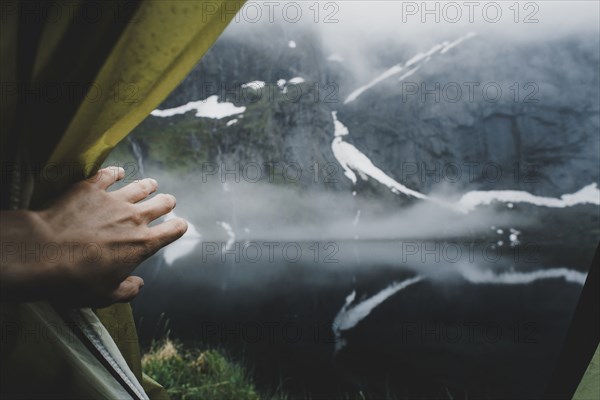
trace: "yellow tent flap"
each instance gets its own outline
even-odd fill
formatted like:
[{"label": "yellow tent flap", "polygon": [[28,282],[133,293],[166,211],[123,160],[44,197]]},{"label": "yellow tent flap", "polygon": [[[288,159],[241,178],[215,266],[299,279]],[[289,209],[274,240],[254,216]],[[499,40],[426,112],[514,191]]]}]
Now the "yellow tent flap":
[{"label": "yellow tent flap", "polygon": [[[21,204],[39,207],[74,180],[92,174],[116,144],[160,104],[185,77],[215,41],[243,4],[237,0],[196,1],[182,0],[103,1],[99,2],[61,0],[52,2],[36,1],[2,1],[3,17],[0,43],[3,93],[1,113],[1,133],[3,172],[3,191],[11,194]],[[81,375],[68,372],[82,366],[73,364],[56,343],[42,339],[34,343],[7,337],[2,350],[2,382],[20,383],[50,382],[58,376],[66,381],[57,386],[36,388],[49,395],[60,386],[78,386],[69,380]],[[138,344],[130,307],[122,304],[97,311],[134,374],[142,381]],[[41,326],[50,323],[42,308],[26,309],[30,305],[2,304],[0,322],[16,321],[23,326]],[[144,389],[157,398],[163,396],[148,379]]]}]

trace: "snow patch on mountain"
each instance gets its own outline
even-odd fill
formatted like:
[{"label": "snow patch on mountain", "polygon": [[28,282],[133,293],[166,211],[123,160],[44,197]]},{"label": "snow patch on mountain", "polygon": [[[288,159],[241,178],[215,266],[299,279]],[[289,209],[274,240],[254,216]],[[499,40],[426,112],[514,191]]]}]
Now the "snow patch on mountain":
[{"label": "snow patch on mountain", "polygon": [[400,82],[409,77],[415,73],[420,69],[420,66],[418,66],[408,71],[402,75],[398,78],[398,82]]},{"label": "snow patch on mountain", "polygon": [[475,210],[478,206],[491,204],[495,202],[502,202],[507,203],[514,207],[514,203],[527,203],[539,206],[558,208],[570,207],[580,204],[589,204],[600,205],[600,190],[595,182],[572,194],[565,194],[558,198],[537,196],[525,191],[506,190],[476,191],[467,192],[455,203],[450,203],[430,197],[424,194],[409,188],[392,178],[379,168],[364,154],[353,145],[344,141],[343,136],[349,136],[349,130],[337,117],[337,111],[332,111],[332,117],[334,125],[334,138],[331,145],[332,151],[336,159],[344,171],[344,175],[356,185],[357,181],[356,171],[364,179],[372,178],[388,187],[394,194],[403,194],[420,199],[428,199],[440,205],[465,214]]},{"label": "snow patch on mountain", "polygon": [[256,80],[241,85],[242,88],[251,88],[255,90],[259,90],[263,88],[264,87],[266,83],[264,81]]},{"label": "snow patch on mountain", "polygon": [[301,77],[294,77],[288,81],[288,85],[292,85],[299,84],[305,82],[305,79]]},{"label": "snow patch on mountain", "polygon": [[355,185],[358,180],[354,171],[358,172],[363,177],[370,177],[387,186],[393,193],[397,194],[401,193],[410,196],[421,199],[428,197],[403,185],[386,174],[372,163],[370,159],[351,144],[343,141],[341,137],[339,136],[333,139],[332,148],[334,155],[344,170],[344,173]]},{"label": "snow patch on mountain", "polygon": [[412,69],[400,78],[401,80],[415,73],[420,67],[426,63],[437,53],[444,54],[453,47],[455,47],[466,40],[475,36],[475,32],[471,32],[452,42],[446,41],[435,45],[427,51],[419,53],[412,57],[408,61],[393,66],[365,85],[360,87],[348,95],[343,104],[347,104],[357,99],[360,95],[380,82],[400,73],[411,66],[416,65],[416,67]]},{"label": "snow patch on mountain", "polygon": [[387,70],[367,84],[360,87],[348,95],[344,102],[346,104],[351,102],[355,100],[363,93],[380,82],[400,72],[405,68],[399,65],[395,65]]},{"label": "snow patch on mountain", "polygon": [[343,169],[345,176],[355,184],[357,183],[357,179],[355,171],[359,173],[364,180],[370,177],[387,186],[392,192],[398,194],[400,193],[425,200],[426,196],[403,185],[386,174],[380,169],[374,165],[370,159],[351,144],[343,141],[342,136],[348,135],[350,130],[337,119],[337,112],[333,110],[332,115],[334,123],[334,139],[331,145],[334,156]]},{"label": "snow patch on mountain", "polygon": [[511,204],[518,203],[527,203],[540,206],[555,208],[562,208],[574,206],[580,204],[589,204],[600,205],[600,191],[596,183],[593,183],[572,194],[564,194],[560,198],[556,198],[537,196],[525,191],[505,190],[481,191],[472,191],[467,193],[462,196],[458,203],[458,209],[463,212],[467,213],[473,210],[480,205],[488,205],[494,202],[502,202]]},{"label": "snow patch on mountain", "polygon": [[335,137],[348,135],[349,131],[347,127],[337,119],[337,111],[332,111],[332,116],[334,123],[334,135]]},{"label": "snow patch on mountain", "polygon": [[471,32],[466,35],[446,45],[440,52],[440,54],[444,54],[464,41],[477,35],[476,34],[475,32]]},{"label": "snow patch on mountain", "polygon": [[183,105],[173,108],[161,110],[157,109],[151,112],[151,115],[157,117],[171,117],[175,115],[182,114],[195,110],[196,112],[195,117],[205,118],[220,119],[245,112],[246,107],[236,107],[233,103],[227,102],[218,102],[218,95],[213,95],[204,100],[193,101]]}]

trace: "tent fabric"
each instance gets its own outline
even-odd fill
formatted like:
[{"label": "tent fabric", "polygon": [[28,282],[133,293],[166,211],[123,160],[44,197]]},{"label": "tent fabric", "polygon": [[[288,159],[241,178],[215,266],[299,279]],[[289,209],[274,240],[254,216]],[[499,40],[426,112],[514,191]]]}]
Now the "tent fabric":
[{"label": "tent fabric", "polygon": [[[12,315],[6,315],[7,309],[3,309],[2,321],[4,333],[2,348],[4,353],[10,347],[11,353],[9,365],[3,365],[8,371],[2,370],[2,398],[61,398],[68,399],[83,398],[128,399],[133,398],[114,379],[109,372],[73,333],[72,329],[47,302],[21,304],[12,308]],[[127,365],[120,355],[114,342],[94,314],[87,310],[87,325],[103,338],[104,345],[114,356],[119,358],[118,362],[123,365]],[[136,380],[131,372],[130,379]]]},{"label": "tent fabric", "polygon": [[[194,1],[182,0],[102,1],[66,0],[50,1],[2,1],[3,13],[0,42],[2,93],[0,113],[2,156],[2,208],[38,208],[74,181],[93,174],[114,146],[162,102],[183,79],[215,41],[243,4],[237,0]],[[9,386],[28,394],[44,397],[83,398],[129,398],[93,357],[89,350],[71,333],[72,329],[49,304],[45,303],[1,304],[0,319],[2,326],[2,391]],[[141,371],[140,354],[130,305],[118,304],[92,313],[82,309],[78,315],[98,332],[109,358],[142,384],[146,393],[157,399],[166,398],[165,391],[150,379],[144,379]]]},{"label": "tent fabric", "polygon": [[600,398],[600,344],[596,349],[595,353],[574,395],[573,400],[591,400]]}]

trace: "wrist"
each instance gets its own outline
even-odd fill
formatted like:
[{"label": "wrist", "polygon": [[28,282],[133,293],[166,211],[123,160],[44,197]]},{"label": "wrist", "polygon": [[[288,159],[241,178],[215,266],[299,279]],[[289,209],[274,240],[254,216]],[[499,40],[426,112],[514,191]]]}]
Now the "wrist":
[{"label": "wrist", "polygon": [[41,299],[45,297],[53,282],[60,279],[57,266],[49,261],[52,256],[51,247],[47,245],[52,239],[51,232],[43,218],[38,212],[27,210],[16,210],[14,211],[2,211],[1,226],[2,257],[1,264],[1,287],[3,300],[26,301],[32,301]]},{"label": "wrist", "polygon": [[61,240],[57,232],[53,229],[49,222],[49,216],[46,210],[37,211],[27,210],[23,210],[22,217],[27,221],[27,225],[30,227],[28,244],[30,241],[38,253],[34,261],[31,266],[36,280],[39,284],[36,288],[44,298],[52,298],[57,295],[60,295],[67,283],[71,281],[70,275],[69,254]]}]

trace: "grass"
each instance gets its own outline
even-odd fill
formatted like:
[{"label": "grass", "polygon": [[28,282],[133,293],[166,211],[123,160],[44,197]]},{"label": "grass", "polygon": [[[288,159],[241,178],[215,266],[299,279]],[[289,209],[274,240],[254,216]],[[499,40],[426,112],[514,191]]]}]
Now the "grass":
[{"label": "grass", "polygon": [[[233,361],[220,350],[212,349],[201,350],[188,348],[175,341],[167,339],[155,345],[142,357],[142,366],[145,373],[160,383],[167,391],[171,400],[290,400],[289,395],[279,390],[272,394],[268,394],[258,390],[252,380],[249,372],[241,365]],[[471,397],[465,392],[461,396],[451,392],[448,387],[442,386],[439,393],[435,396],[426,395],[414,397],[405,393],[397,394],[387,391],[378,395],[365,393],[361,390],[353,393],[340,393],[335,398],[342,400],[393,400],[423,398],[433,398],[447,400],[463,399],[467,400]],[[291,397],[307,400],[312,400],[313,396],[309,393],[303,393]]]},{"label": "grass", "polygon": [[259,392],[252,381],[248,372],[240,365],[231,360],[218,350],[208,349],[203,351],[186,349],[181,344],[167,339],[154,347],[141,359],[144,372],[162,384],[167,390],[171,400],[221,400],[225,399],[248,400],[255,400],[270,399],[285,400],[286,396],[280,394],[268,395]]}]

